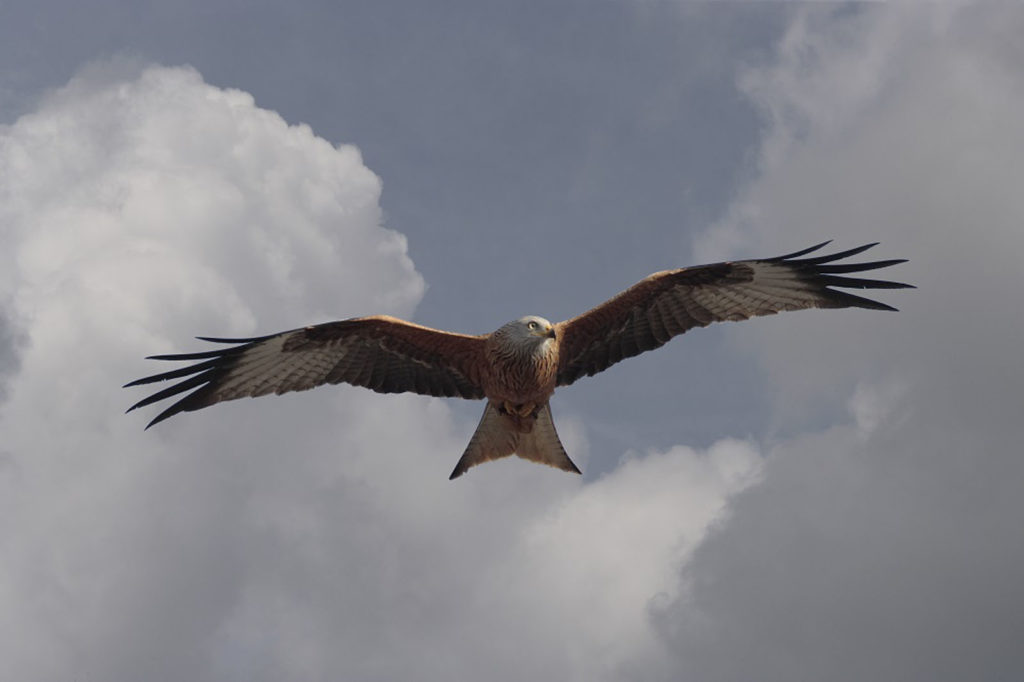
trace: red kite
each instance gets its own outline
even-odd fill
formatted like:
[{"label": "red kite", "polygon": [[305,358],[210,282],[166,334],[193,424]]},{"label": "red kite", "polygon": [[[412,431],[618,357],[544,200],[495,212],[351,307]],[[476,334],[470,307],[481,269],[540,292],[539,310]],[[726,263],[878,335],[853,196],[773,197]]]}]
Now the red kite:
[{"label": "red kite", "polygon": [[534,315],[512,321],[490,334],[473,336],[441,331],[383,315],[331,322],[256,338],[234,339],[198,337],[207,342],[233,344],[230,348],[193,353],[151,356],[160,360],[199,360],[197,364],[133,381],[127,387],[188,377],[136,403],[128,411],[192,390],[155,417],[146,428],[180,412],[200,409],[227,400],[310,389],[323,384],[347,383],[383,393],[412,392],[425,395],[487,400],[482,419],[450,477],[454,479],[476,464],[512,455],[580,474],[562,446],[552,420],[548,401],[556,388],[597,373],[622,360],[658,347],[694,327],[808,308],[857,308],[896,310],[885,304],[831,288],[874,289],[913,288],[903,283],[844,276],[906,262],[898,259],[861,263],[834,263],[875,246],[870,244],[831,255],[799,258],[824,246],[827,242],[777,258],[717,263],[655,273],[592,310],[556,325]]}]

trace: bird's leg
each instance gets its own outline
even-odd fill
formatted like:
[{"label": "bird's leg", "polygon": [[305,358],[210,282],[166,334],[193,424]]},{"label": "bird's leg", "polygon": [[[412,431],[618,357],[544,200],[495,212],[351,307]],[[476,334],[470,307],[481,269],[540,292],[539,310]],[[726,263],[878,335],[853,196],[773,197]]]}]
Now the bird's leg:
[{"label": "bird's leg", "polygon": [[525,418],[526,417],[534,416],[537,410],[537,406],[535,403],[529,402],[517,405],[509,401],[504,401],[502,407],[505,413]]},{"label": "bird's leg", "polygon": [[531,402],[527,403],[524,403],[518,406],[518,413],[520,417],[529,417],[533,415],[536,409],[536,405]]}]

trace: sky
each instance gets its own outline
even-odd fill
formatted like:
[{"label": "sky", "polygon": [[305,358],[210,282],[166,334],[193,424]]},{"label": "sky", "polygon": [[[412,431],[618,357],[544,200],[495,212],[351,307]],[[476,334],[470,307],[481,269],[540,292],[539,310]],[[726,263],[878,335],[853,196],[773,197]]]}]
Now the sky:
[{"label": "sky", "polygon": [[[1017,680],[1023,676],[1024,473],[1019,252],[1024,242],[1019,160],[1024,152],[1024,9],[1010,3],[702,3],[558,0],[545,3],[439,2],[241,3],[9,2],[0,7],[0,678],[31,680],[865,680]],[[701,329],[558,392],[551,405],[563,440],[582,478],[510,458],[446,480],[477,422],[482,404],[339,387],[220,405],[142,430],[157,408],[122,414],[143,393],[120,386],[157,368],[145,355],[201,349],[194,335],[249,336],[378,312],[464,333],[484,333],[526,313],[568,319],[656,270],[724,259],[780,255],[827,239],[841,249],[879,240],[878,258],[909,258],[890,275],[919,288],[878,294],[901,311],[811,311]]]}]

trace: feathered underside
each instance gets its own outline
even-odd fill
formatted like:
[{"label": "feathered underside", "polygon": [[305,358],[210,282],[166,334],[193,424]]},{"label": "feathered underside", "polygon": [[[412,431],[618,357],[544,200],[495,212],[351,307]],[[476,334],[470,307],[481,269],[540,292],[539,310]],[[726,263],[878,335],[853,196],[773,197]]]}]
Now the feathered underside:
[{"label": "feathered underside", "polygon": [[151,356],[150,360],[201,361],[196,364],[136,380],[125,386],[133,386],[175,379],[182,380],[134,404],[129,411],[190,391],[155,417],[146,428],[180,412],[196,410],[226,400],[305,390],[324,384],[348,383],[383,393],[412,392],[433,396],[478,399],[484,397],[475,369],[482,353],[483,337],[447,333],[385,316],[378,316],[327,323],[256,338],[234,339],[198,337],[202,340],[232,346],[203,352]]},{"label": "feathered underside", "polygon": [[581,315],[555,325],[560,344],[558,386],[569,385],[581,377],[595,374],[624,359],[662,346],[672,338],[694,328],[721,321],[735,321],[787,311],[811,308],[838,308],[853,307],[882,310],[896,310],[889,305],[833,288],[860,289],[914,288],[904,283],[855,277],[849,275],[904,263],[904,259],[841,264],[836,261],[856,255],[876,245],[872,243],[838,253],[808,258],[799,258],[822,248],[828,241],[809,248],[770,259],[724,262],[655,273],[606,302]]}]

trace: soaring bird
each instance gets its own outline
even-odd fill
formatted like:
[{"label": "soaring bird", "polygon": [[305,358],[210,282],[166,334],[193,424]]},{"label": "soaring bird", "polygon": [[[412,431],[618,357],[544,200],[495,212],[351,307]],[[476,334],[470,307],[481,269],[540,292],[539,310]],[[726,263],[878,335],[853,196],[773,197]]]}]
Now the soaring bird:
[{"label": "soaring bird", "polygon": [[152,356],[148,359],[200,362],[131,382],[125,387],[182,379],[134,404],[129,411],[190,391],[157,415],[146,428],[184,411],[193,411],[227,400],[310,389],[323,384],[349,383],[383,393],[412,392],[425,395],[487,400],[483,415],[468,445],[449,477],[453,479],[480,463],[512,455],[580,474],[564,449],[554,427],[549,402],[556,388],[595,374],[624,359],[657,348],[694,327],[808,308],[857,308],[897,310],[888,305],[836,289],[892,289],[913,287],[903,283],[845,276],[903,263],[903,259],[856,263],[835,263],[874,247],[877,242],[834,254],[802,258],[830,243],[826,242],[776,258],[715,263],[654,273],[609,300],[576,317],[554,324],[533,314],[509,322],[490,334],[467,335],[437,330],[388,316],[361,317],[310,326],[261,337],[234,339],[197,337],[230,347],[191,353]]}]

